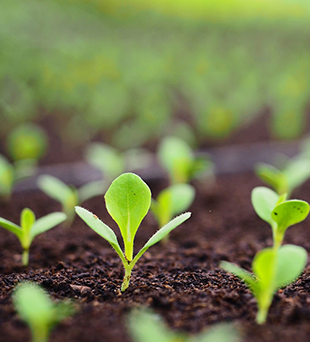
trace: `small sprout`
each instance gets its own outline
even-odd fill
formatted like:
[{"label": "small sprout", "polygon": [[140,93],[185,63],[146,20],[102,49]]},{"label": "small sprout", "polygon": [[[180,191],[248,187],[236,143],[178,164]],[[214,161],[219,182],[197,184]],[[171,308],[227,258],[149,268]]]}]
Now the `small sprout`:
[{"label": "small sprout", "polygon": [[235,275],[245,282],[252,292],[257,301],[258,311],[256,318],[256,321],[259,325],[265,323],[274,294],[277,290],[295,281],[302,272],[307,262],[307,253],[305,249],[301,247],[293,245],[287,245],[277,248],[279,249],[269,248],[264,249],[257,253],[253,261],[252,266],[253,274],[232,263],[224,261],[220,262],[220,267]]},{"label": "small sprout", "polygon": [[11,158],[16,161],[19,160],[33,160],[37,161],[43,156],[46,151],[47,147],[47,138],[46,134],[43,129],[36,125],[32,123],[24,124],[19,126],[10,133],[7,139],[7,144],[8,152]]},{"label": "small sprout", "polygon": [[51,229],[66,220],[66,214],[59,212],[55,212],[47,215],[37,220],[33,211],[28,208],[26,208],[21,211],[20,226],[17,225],[3,218],[0,218],[0,226],[9,231],[15,234],[19,240],[23,249],[22,260],[23,265],[27,266],[29,262],[29,249],[31,245],[34,238],[38,235]]},{"label": "small sprout", "polygon": [[205,157],[195,157],[189,145],[184,141],[176,137],[171,136],[163,139],[159,147],[158,155],[159,161],[161,165],[169,175],[170,182],[171,184],[182,183],[186,183],[195,178],[203,177],[211,173],[213,168],[213,164],[210,160]]},{"label": "small sprout", "polygon": [[38,178],[38,185],[41,190],[50,197],[62,204],[62,208],[63,212],[67,215],[67,223],[69,227],[72,223],[75,215],[75,206],[94,196],[101,195],[104,193],[105,186],[102,181],[95,181],[88,183],[84,185],[78,189],[73,186],[69,186],[57,178],[49,175],[43,175]]},{"label": "small sprout", "polygon": [[253,207],[259,217],[271,225],[273,235],[274,247],[277,248],[282,244],[286,230],[293,225],[302,222],[309,215],[309,205],[307,202],[299,200],[286,200],[286,193],[280,196],[270,189],[265,187],[257,187],[253,189],[251,197]]},{"label": "small sprout", "polygon": [[124,243],[124,253],[121,249],[116,236],[112,229],[105,224],[92,213],[81,207],[76,207],[76,213],[97,233],[109,242],[119,256],[123,264],[125,270],[125,274],[121,289],[121,291],[125,291],[129,285],[132,270],[135,264],[148,248],[152,246],[161,240],[174,229],[190,217],[191,213],[185,213],[175,218],[163,227],[151,237],[141,250],[133,257],[134,238],[141,222],[149,210],[151,202],[151,193],[149,188],[145,182],[138,176],[132,173],[125,173],[114,180],[105,195],[106,206],[109,213],[119,227]]},{"label": "small sprout", "polygon": [[143,309],[135,310],[130,313],[128,317],[128,326],[130,334],[135,342],[188,342],[236,342],[241,340],[238,332],[231,324],[219,324],[212,327],[206,331],[195,336],[191,336],[183,333],[179,333],[172,330],[167,327],[162,320],[160,316],[149,310]]},{"label": "small sprout", "polygon": [[30,327],[32,334],[32,342],[47,342],[49,334],[52,328],[66,318],[74,314],[74,307],[72,303],[68,301],[64,301],[56,303],[51,300],[46,292],[39,286],[33,283],[22,283],[15,288],[13,299],[14,305],[17,312],[21,319],[25,321]]},{"label": "small sprout", "polygon": [[291,193],[298,187],[303,184],[306,180],[310,178],[310,160],[306,158],[298,158],[291,159],[283,170],[280,170],[273,166],[264,163],[260,163],[256,166],[255,171],[257,175],[261,180],[269,185],[280,195],[287,193],[288,197],[290,197]]},{"label": "small sprout", "polygon": [[188,210],[194,199],[195,195],[195,191],[194,187],[188,184],[176,184],[167,188],[160,192],[156,200],[152,199],[151,206],[151,210],[155,216],[159,224],[159,226],[163,226],[169,222],[174,216],[179,214],[184,211]]},{"label": "small sprout", "polygon": [[151,159],[150,154],[145,150],[141,148],[131,149],[125,152],[120,152],[108,145],[101,143],[92,143],[88,148],[86,152],[86,159],[88,163],[99,169],[102,173],[103,179],[106,179],[109,184],[110,182],[121,174],[126,170],[130,170],[131,171],[144,168],[150,165]]}]

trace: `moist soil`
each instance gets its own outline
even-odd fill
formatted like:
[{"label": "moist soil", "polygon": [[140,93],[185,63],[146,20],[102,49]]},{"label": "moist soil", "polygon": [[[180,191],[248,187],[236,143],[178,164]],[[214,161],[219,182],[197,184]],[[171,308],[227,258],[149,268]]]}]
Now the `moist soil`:
[{"label": "moist soil", "polygon": [[[131,342],[126,322],[130,309],[147,306],[157,312],[172,329],[193,334],[200,332],[218,322],[234,322],[243,336],[243,341],[257,342],[262,341],[307,341],[310,333],[310,266],[308,266],[298,280],[275,295],[266,324],[260,327],[255,323],[256,303],[251,293],[241,281],[218,267],[220,260],[228,260],[250,270],[252,259],[258,250],[272,245],[271,228],[256,216],[250,201],[251,190],[262,183],[251,173],[220,176],[212,183],[196,184],[197,196],[191,209],[192,217],[171,233],[170,239],[166,244],[160,243],[150,248],[138,262],[134,269],[130,286],[124,293],[120,293],[123,271],[121,263],[116,254],[107,243],[77,217],[70,229],[61,225],[36,238],[30,250],[30,266],[25,268],[21,266],[21,249],[15,236],[4,229],[0,229],[0,342],[11,342],[30,341],[29,329],[18,317],[12,305],[12,291],[17,283],[24,280],[34,281],[42,285],[54,300],[71,299],[78,305],[77,313],[60,324],[52,332],[50,341],[85,342],[105,341],[114,342]],[[0,204],[0,215],[18,224],[20,211],[26,206],[34,210],[38,217],[60,209],[58,204],[39,192],[15,193],[10,204]],[[289,229],[285,238],[285,243],[294,243],[310,250],[310,239],[309,218],[304,222]],[[136,236],[136,252],[158,228],[152,214],[147,214]],[[107,214],[102,196],[86,201],[83,206],[92,211],[117,232],[116,225]],[[294,197],[310,201],[310,182],[296,192]],[[165,186],[164,182],[160,184],[149,184],[154,194]]]}]

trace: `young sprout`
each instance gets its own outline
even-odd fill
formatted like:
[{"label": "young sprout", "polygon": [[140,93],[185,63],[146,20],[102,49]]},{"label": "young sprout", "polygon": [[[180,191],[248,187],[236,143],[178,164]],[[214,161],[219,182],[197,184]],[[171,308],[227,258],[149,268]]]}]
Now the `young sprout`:
[{"label": "young sprout", "polygon": [[31,245],[34,238],[38,235],[51,229],[66,220],[66,214],[59,212],[55,212],[47,215],[36,220],[35,214],[32,210],[28,208],[24,208],[21,213],[20,226],[17,225],[5,219],[0,217],[0,226],[9,231],[15,234],[19,240],[23,249],[22,260],[22,265],[27,266],[29,262],[29,249]]},{"label": "young sprout", "polygon": [[81,207],[76,207],[77,214],[97,233],[109,242],[120,258],[123,264],[125,271],[124,279],[121,287],[121,291],[125,291],[129,285],[132,270],[135,264],[148,248],[152,246],[161,240],[174,229],[190,217],[191,213],[185,213],[173,219],[152,236],[140,251],[133,258],[134,239],[141,222],[146,215],[150,208],[151,200],[151,193],[149,188],[145,182],[138,176],[132,173],[124,173],[113,181],[105,195],[106,206],[109,213],[119,227],[124,243],[124,253],[121,249],[116,236],[112,229],[102,222],[96,215]]},{"label": "young sprout", "polygon": [[126,170],[132,171],[138,169],[144,168],[150,165],[151,159],[150,154],[145,150],[141,148],[131,149],[125,152],[120,152],[112,147],[102,143],[92,143],[88,148],[86,152],[86,159],[88,163],[99,169],[102,172],[103,180],[104,178],[109,185],[113,179],[114,179],[121,174]]},{"label": "young sprout", "polygon": [[170,329],[165,325],[160,316],[147,309],[142,309],[138,310],[135,310],[130,313],[128,317],[128,327],[134,342],[170,342],[174,341],[183,342],[236,342],[241,340],[238,332],[231,324],[219,324],[195,336],[191,336],[183,333],[176,332]]},{"label": "young sprout", "polygon": [[257,187],[252,190],[251,198],[253,207],[260,218],[271,225],[273,236],[274,248],[278,248],[282,244],[286,230],[293,225],[302,222],[309,215],[309,205],[307,202],[300,200],[286,200],[286,193],[280,196],[271,189],[264,187]]},{"label": "young sprout", "polygon": [[277,248],[279,249],[267,248],[262,250],[255,255],[252,265],[253,274],[229,262],[223,261],[220,263],[220,267],[235,275],[245,282],[252,292],[257,301],[258,311],[256,318],[256,321],[259,325],[265,323],[274,294],[277,290],[293,282],[302,273],[307,261],[307,253],[305,249],[301,247],[293,245],[287,245]]},{"label": "young sprout", "polygon": [[63,212],[67,215],[67,224],[69,227],[72,223],[75,215],[75,206],[90,198],[98,195],[102,195],[104,191],[104,186],[102,181],[96,181],[88,183],[84,185],[78,189],[74,186],[70,186],[66,184],[57,178],[49,175],[43,175],[38,178],[38,185],[41,190],[50,197],[62,204],[62,208]]},{"label": "young sprout", "polygon": [[155,216],[158,222],[160,227],[164,226],[166,224],[175,216],[188,209],[192,203],[194,199],[195,195],[195,191],[194,187],[188,184],[175,184],[161,191],[156,199],[157,200],[152,199],[151,204],[151,210]]},{"label": "young sprout", "polygon": [[213,164],[210,160],[205,157],[195,157],[190,147],[186,142],[179,138],[170,136],[163,139],[159,147],[158,155],[159,161],[161,165],[169,175],[170,182],[171,184],[182,183],[187,183],[192,179],[202,177],[212,173]]},{"label": "young sprout", "polygon": [[15,288],[13,298],[14,306],[20,317],[22,319],[29,325],[32,335],[32,342],[47,342],[49,334],[52,328],[60,322],[74,313],[74,307],[72,303],[68,301],[64,301],[56,303],[51,300],[46,292],[39,286],[33,283],[22,283]]},{"label": "young sprout", "polygon": [[288,161],[286,167],[281,170],[273,166],[264,163],[260,163],[255,167],[255,171],[257,175],[261,180],[269,185],[280,195],[287,193],[289,198],[294,189],[298,187],[310,178],[310,159],[297,157]]}]

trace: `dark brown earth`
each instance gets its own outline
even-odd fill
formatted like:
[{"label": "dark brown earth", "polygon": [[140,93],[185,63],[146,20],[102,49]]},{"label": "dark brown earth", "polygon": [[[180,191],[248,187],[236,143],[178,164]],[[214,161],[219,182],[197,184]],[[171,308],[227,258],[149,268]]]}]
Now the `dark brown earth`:
[{"label": "dark brown earth", "polygon": [[[192,208],[192,217],[173,232],[168,244],[158,244],[147,251],[134,268],[131,285],[123,295],[119,291],[123,274],[121,263],[115,253],[103,239],[77,218],[71,228],[58,227],[36,238],[30,250],[30,266],[26,268],[21,267],[20,247],[16,238],[4,229],[0,229],[0,342],[11,342],[30,341],[29,329],[18,318],[12,305],[11,298],[13,288],[20,280],[32,280],[42,285],[55,300],[70,298],[80,307],[76,315],[68,319],[53,330],[50,341],[84,342],[107,341],[112,342],[131,341],[126,328],[126,316],[133,307],[149,306],[160,314],[171,328],[195,334],[217,322],[235,322],[247,342],[274,341],[278,342],[307,341],[310,333],[310,265],[295,283],[278,292],[275,297],[265,326],[255,325],[256,303],[246,286],[237,278],[226,273],[218,268],[219,260],[228,260],[249,269],[255,252],[272,244],[270,227],[256,216],[250,202],[251,190],[260,183],[253,174],[219,176],[214,184],[197,184],[198,193]],[[18,223],[20,211],[26,206],[34,210],[38,217],[61,208],[57,203],[38,192],[14,194],[11,204],[0,204],[0,216]],[[310,251],[309,217],[306,221],[288,230],[285,242],[300,245]],[[116,226],[106,212],[103,199],[99,197],[82,204],[116,230]],[[157,230],[155,220],[149,213],[136,237],[136,250]],[[295,193],[296,197],[310,201],[310,182]],[[156,194],[160,188],[150,184]]]}]

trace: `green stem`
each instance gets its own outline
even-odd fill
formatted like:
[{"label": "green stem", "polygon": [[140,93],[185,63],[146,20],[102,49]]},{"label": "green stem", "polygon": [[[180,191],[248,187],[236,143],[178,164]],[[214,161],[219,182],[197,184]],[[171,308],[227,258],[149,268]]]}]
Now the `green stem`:
[{"label": "green stem", "polygon": [[256,319],[256,323],[259,324],[264,324],[266,321],[268,313],[269,307],[262,307],[264,308],[259,308],[257,314]]},{"label": "green stem", "polygon": [[121,286],[121,292],[123,292],[128,288],[130,281],[132,269],[133,265],[129,264],[128,265],[128,266],[123,265],[125,266],[125,274],[123,280],[123,282]]},{"label": "green stem", "polygon": [[24,249],[23,251],[22,258],[22,262],[23,266],[28,266],[29,262],[29,249]]},{"label": "green stem", "polygon": [[48,329],[46,329],[41,327],[37,327],[32,329],[32,334],[33,342],[48,342],[48,337],[49,333]]}]

